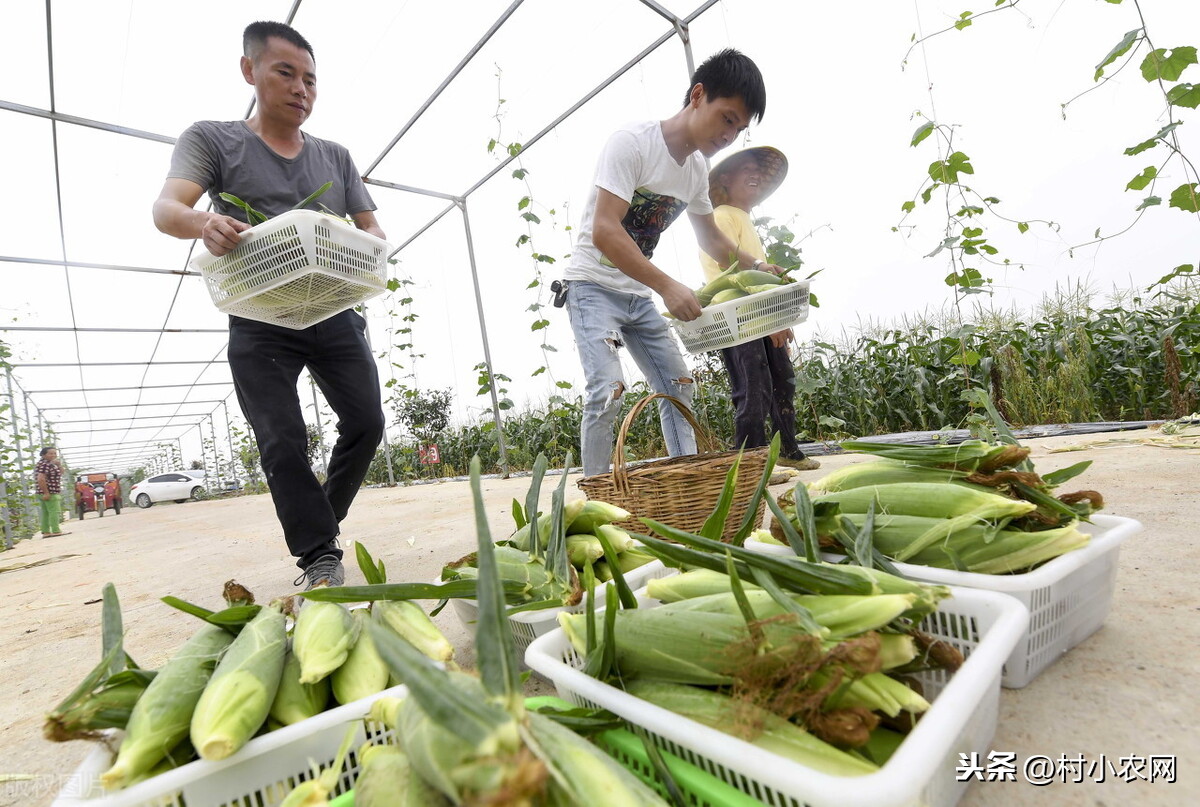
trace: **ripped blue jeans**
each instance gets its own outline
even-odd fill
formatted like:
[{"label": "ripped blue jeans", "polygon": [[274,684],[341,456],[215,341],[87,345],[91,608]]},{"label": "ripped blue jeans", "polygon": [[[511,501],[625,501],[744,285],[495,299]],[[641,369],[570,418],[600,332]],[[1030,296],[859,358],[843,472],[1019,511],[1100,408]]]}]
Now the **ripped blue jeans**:
[{"label": "ripped blue jeans", "polygon": [[[614,426],[626,387],[618,350],[624,346],[654,391],[674,396],[690,407],[694,386],[690,373],[662,315],[658,313],[652,299],[610,290],[591,282],[571,281],[566,305],[586,381],[581,429],[582,457],[585,477],[609,471],[614,441]],[[659,416],[669,456],[693,454],[697,451],[695,436],[689,423],[669,401],[659,400]]]}]

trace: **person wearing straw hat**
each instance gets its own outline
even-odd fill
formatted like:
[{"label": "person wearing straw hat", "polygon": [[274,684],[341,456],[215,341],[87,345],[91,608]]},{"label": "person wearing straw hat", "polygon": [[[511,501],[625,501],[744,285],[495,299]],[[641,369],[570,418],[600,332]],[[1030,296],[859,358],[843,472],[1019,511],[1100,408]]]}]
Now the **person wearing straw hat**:
[{"label": "person wearing straw hat", "polygon": [[[813,470],[820,467],[819,462],[801,452],[796,439],[795,377],[787,345],[794,338],[790,328],[759,339],[721,350],[720,354],[729,376],[735,412],[735,445],[754,449],[769,444],[766,421],[769,414],[774,429],[780,433],[780,463],[801,470]],[[725,158],[709,171],[709,193],[717,226],[743,251],[750,254],[755,268],[766,262],[765,248],[753,225],[751,209],[778,189],[787,174],[788,160],[780,150],[766,145],[745,149]],[[701,250],[700,259],[707,280],[714,280],[723,269],[710,255]]]},{"label": "person wearing straw hat", "polygon": [[[733,142],[752,120],[762,120],[766,101],[765,83],[755,62],[734,49],[724,49],[705,60],[692,75],[682,108],[666,119],[631,122],[613,132],[602,149],[580,223],[575,232],[575,245],[554,305],[566,305],[585,378],[584,404],[581,425],[582,460],[585,477],[608,472],[614,443],[614,426],[625,388],[618,350],[625,346],[655,392],[671,395],[690,407],[694,381],[664,319],[650,298],[657,292],[671,315],[686,322],[700,317],[701,307],[694,291],[651,262],[661,234],[685,209],[702,248],[723,261],[754,261],[715,225],[707,191],[707,159]],[[686,418],[667,399],[659,399],[659,415],[667,450],[671,457],[696,453],[696,438]]]}]

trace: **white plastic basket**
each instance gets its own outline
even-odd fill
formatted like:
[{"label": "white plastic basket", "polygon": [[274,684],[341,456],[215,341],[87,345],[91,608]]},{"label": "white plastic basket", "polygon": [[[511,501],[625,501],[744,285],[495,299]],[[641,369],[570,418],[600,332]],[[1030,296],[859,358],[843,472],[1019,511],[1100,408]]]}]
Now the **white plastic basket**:
[{"label": "white plastic basket", "polygon": [[224,313],[294,329],[307,328],[385,291],[390,244],[335,217],[309,210],[290,210],[244,232],[238,247],[220,258],[201,248],[190,266],[202,274],[214,304]]},{"label": "white plastic basket", "polygon": [[807,319],[809,306],[809,280],[799,280],[768,291],[705,307],[699,318],[688,322],[672,319],[668,321],[688,352],[695,354],[739,345],[799,324]]},{"label": "white plastic basket", "polygon": [[[557,616],[560,612],[578,613],[586,609],[586,595],[578,605],[566,607],[558,607],[512,613],[508,617],[517,649],[522,652],[537,638],[558,627]],[[644,586],[649,580],[674,574],[677,570],[665,567],[661,561],[653,560],[624,575],[627,584],[634,590]],[[473,637],[478,617],[478,602],[473,599],[456,598],[451,600],[456,616]],[[597,586],[594,602],[601,605],[605,600],[605,588]]]},{"label": "white plastic basket", "polygon": [[767,752],[739,739],[660,708],[582,673],[583,661],[560,628],[535,640],[526,651],[526,665],[554,683],[560,697],[574,704],[608,709],[627,721],[645,729],[655,744],[772,807],[904,807],[921,804],[931,807],[953,807],[969,783],[957,781],[956,770],[962,754],[987,753],[995,731],[998,716],[1000,668],[1026,626],[1029,612],[1013,598],[979,590],[952,588],[952,598],[940,602],[938,611],[922,623],[921,629],[959,648],[967,660],[953,675],[940,671],[919,674],[930,708],[880,771],[861,777],[841,777],[827,774]]},{"label": "white plastic basket", "polygon": [[98,777],[112,765],[121,732],[111,732],[107,741],[93,749],[76,770],[50,807],[247,807],[276,807],[298,783],[312,778],[312,765],[325,766],[332,763],[350,725],[357,724],[357,737],[350,749],[336,792],[343,793],[352,788],[360,767],[356,751],[364,742],[393,742],[394,731],[365,719],[374,700],[387,696],[403,697],[408,690],[402,685],[363,699],[334,708],[313,717],[254,738],[228,759],[217,761],[195,761],[128,788],[106,794]]},{"label": "white plastic basket", "polygon": [[[1121,542],[1142,529],[1141,523],[1131,518],[1099,514],[1092,517],[1093,523],[1080,523],[1079,530],[1091,536],[1088,545],[1055,558],[1026,573],[999,575],[961,572],[905,563],[893,563],[900,575],[913,580],[999,592],[1017,598],[1030,612],[1029,626],[1004,665],[1002,686],[1014,689],[1024,687],[1062,655],[1083,641],[1102,626],[1111,608]],[[791,547],[764,543],[748,539],[745,548],[773,554],[792,555]],[[827,554],[827,559],[839,559],[839,555]]]}]

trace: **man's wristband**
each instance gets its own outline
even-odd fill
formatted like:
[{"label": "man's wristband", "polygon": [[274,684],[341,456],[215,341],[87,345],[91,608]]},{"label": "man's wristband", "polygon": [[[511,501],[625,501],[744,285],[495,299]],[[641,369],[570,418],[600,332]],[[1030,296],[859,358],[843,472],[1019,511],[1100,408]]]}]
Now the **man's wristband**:
[{"label": "man's wristband", "polygon": [[760,259],[756,259],[751,267],[756,270],[761,266],[766,265],[766,261]]}]

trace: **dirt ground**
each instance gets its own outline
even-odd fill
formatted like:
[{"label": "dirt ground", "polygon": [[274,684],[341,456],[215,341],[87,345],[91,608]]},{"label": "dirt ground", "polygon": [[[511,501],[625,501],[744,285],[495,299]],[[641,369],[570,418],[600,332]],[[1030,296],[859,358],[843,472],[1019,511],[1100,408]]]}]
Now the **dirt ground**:
[{"label": "dirt ground", "polygon": [[[1091,458],[1096,463],[1071,486],[1102,491],[1109,513],[1138,519],[1145,529],[1122,544],[1115,599],[1105,626],[1021,690],[1003,690],[993,751],[1014,753],[1018,762],[1016,782],[975,782],[960,803],[964,807],[1011,805],[1200,805],[1200,740],[1195,693],[1200,690],[1200,589],[1198,577],[1200,505],[1196,493],[1199,452],[1139,444],[1148,432],[1028,439],[1038,470],[1045,472]],[[143,666],[160,666],[195,628],[195,621],[159,601],[166,594],[218,608],[222,583],[235,578],[263,600],[290,592],[296,571],[282,541],[268,495],[125,509],[121,515],[67,522],[68,537],[26,540],[0,558],[0,656],[0,746],[7,748],[0,770],[0,805],[45,806],[91,748],[85,741],[54,745],[41,737],[42,719],[100,659],[100,588],[114,582],[124,611],[127,651]],[[475,538],[469,488],[465,481],[362,491],[343,527],[343,543],[360,541],[386,562],[392,580],[432,580],[443,563],[471,551]],[[1038,788],[1022,778],[1021,763],[1034,755],[1084,759],[1083,783],[1061,782]],[[484,479],[483,487],[495,538],[511,530],[510,501],[525,496],[528,478]],[[1166,755],[1175,759],[1177,782],[1126,781],[1112,772],[1122,758]],[[468,636],[449,607],[437,619],[467,667],[473,659]],[[824,456],[822,470],[801,475],[806,481],[862,457]],[[350,563],[347,583],[362,582],[361,573]],[[581,496],[573,476],[567,485],[571,497]],[[559,479],[547,477],[542,502]],[[534,678],[529,685],[531,694],[547,689]],[[1086,450],[1052,454],[1071,445]]]}]

